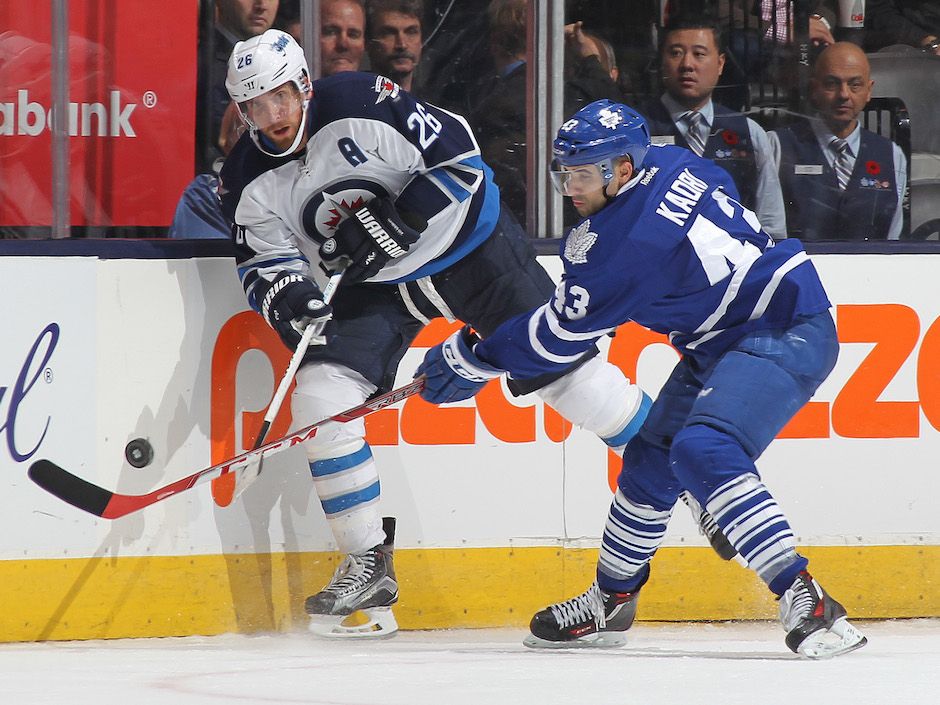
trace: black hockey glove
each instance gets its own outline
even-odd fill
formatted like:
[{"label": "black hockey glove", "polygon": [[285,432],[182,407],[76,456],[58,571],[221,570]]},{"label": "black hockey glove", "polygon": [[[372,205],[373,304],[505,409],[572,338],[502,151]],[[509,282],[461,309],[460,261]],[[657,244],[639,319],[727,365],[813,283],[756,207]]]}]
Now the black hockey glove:
[{"label": "black hockey glove", "polygon": [[[407,223],[388,197],[374,199],[345,219],[337,228],[335,235],[322,244],[319,251],[322,258],[327,265],[336,268],[344,258],[348,261],[343,280],[344,284],[352,284],[364,281],[374,276],[391,260],[403,256],[418,239],[420,231],[426,227],[426,223]],[[407,217],[409,221],[419,220],[414,217]]]},{"label": "black hockey glove", "polygon": [[301,274],[285,272],[277,276],[268,286],[261,299],[261,312],[266,320],[278,334],[284,344],[291,350],[296,349],[308,324],[314,322],[326,323],[332,315],[332,308],[324,302],[321,291],[313,281]]}]

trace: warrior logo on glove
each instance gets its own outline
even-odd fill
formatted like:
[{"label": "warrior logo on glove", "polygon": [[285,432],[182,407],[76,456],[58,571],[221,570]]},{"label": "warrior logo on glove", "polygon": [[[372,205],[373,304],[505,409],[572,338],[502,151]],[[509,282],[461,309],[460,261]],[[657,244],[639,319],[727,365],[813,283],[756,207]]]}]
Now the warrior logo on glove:
[{"label": "warrior logo on glove", "polygon": [[406,223],[406,219],[414,219],[403,214],[399,214],[390,198],[383,197],[374,199],[356,211],[339,225],[333,238],[327,240],[320,246],[320,255],[327,265],[334,267],[343,259],[349,262],[345,270],[344,284],[358,283],[375,277],[389,261],[402,257],[417,240],[426,223]]}]

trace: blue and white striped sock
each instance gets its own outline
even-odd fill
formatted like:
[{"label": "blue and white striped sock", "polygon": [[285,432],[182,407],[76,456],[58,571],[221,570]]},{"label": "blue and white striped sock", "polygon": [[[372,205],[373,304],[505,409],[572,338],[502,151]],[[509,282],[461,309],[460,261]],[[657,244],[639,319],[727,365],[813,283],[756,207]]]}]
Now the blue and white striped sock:
[{"label": "blue and white striped sock", "polygon": [[645,568],[663,540],[672,510],[658,511],[649,506],[633,504],[618,488],[611,504],[601,544],[598,566],[598,581],[601,588],[608,591],[629,592],[637,588],[643,581],[647,573]]},{"label": "blue and white striped sock", "polygon": [[320,459],[311,462],[310,467],[315,487],[328,522],[336,539],[339,550],[345,553],[361,552],[384,542],[381,517],[379,512],[380,482],[370,446],[363,441],[360,449],[337,457]]},{"label": "blue and white striped sock", "polygon": [[783,571],[800,562],[804,567],[807,561],[795,552],[795,538],[792,530],[776,501],[756,475],[749,473],[732,480],[719,487],[711,494],[706,503],[706,508],[722,528],[725,534],[747,563],[768,585]]}]

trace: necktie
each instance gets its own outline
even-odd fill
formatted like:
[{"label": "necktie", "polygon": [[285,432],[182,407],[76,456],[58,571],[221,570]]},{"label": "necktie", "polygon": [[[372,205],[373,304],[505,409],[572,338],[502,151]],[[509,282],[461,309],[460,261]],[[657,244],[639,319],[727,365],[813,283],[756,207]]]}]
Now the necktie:
[{"label": "necktie", "polygon": [[838,138],[833,138],[830,144],[835,153],[834,166],[840,190],[844,191],[848,184],[852,170],[852,166],[850,162],[849,146],[846,140]]},{"label": "necktie", "polygon": [[691,111],[685,114],[685,119],[689,127],[686,139],[690,147],[698,156],[702,156],[705,146],[705,140],[702,133],[703,126],[701,113],[697,111]]}]

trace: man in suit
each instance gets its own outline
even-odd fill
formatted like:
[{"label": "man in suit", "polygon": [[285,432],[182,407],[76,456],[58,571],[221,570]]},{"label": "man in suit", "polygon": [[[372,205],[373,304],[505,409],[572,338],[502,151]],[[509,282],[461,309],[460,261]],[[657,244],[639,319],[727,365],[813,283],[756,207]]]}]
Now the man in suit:
[{"label": "man in suit", "polygon": [[774,163],[769,158],[767,134],[756,122],[713,101],[712,94],[724,68],[725,60],[722,32],[716,21],[705,13],[677,15],[664,29],[660,52],[664,94],[658,99],[649,101],[639,108],[648,122],[654,144],[673,144],[691,149],[697,155],[710,159],[729,172],[739,192],[742,204],[755,212],[765,230],[778,240],[787,236],[783,199]]},{"label": "man in suit", "polygon": [[790,234],[808,240],[870,240],[899,239],[903,224],[902,202],[907,185],[907,161],[898,145],[861,127],[858,116],[870,99],[872,84],[868,59],[861,49],[852,43],[839,42],[825,49],[818,58],[810,84],[810,95],[816,116],[770,133],[770,141],[784,194]]}]

